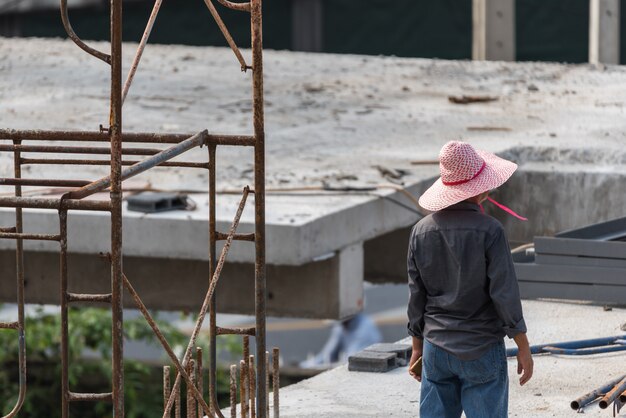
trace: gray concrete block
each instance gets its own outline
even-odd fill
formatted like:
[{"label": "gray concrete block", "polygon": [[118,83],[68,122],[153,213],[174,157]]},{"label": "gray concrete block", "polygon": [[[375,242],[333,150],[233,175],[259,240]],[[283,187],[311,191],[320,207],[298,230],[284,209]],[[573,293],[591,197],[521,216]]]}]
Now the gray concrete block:
[{"label": "gray concrete block", "polygon": [[368,351],[363,351],[349,357],[348,371],[352,371],[367,372],[384,373],[397,367],[397,356],[395,353],[391,353]]},{"label": "gray concrete block", "polygon": [[396,354],[396,361],[398,367],[402,367],[407,365],[409,360],[412,353],[412,346],[408,344],[381,343],[380,343],[376,343],[368,347],[363,351],[383,353],[392,353]]}]

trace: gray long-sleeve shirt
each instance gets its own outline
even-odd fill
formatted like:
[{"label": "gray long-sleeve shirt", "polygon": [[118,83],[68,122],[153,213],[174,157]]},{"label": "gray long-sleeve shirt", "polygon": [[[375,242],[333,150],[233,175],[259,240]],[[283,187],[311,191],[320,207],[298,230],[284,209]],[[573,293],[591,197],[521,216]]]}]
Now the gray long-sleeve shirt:
[{"label": "gray long-sleeve shirt", "polygon": [[479,206],[473,203],[462,202],[425,217],[414,226],[410,238],[408,256],[408,269],[410,296],[408,308],[408,329],[411,336],[423,338],[464,360],[472,360],[481,356],[491,344],[500,340],[506,335],[511,338],[521,332],[526,332],[517,280],[509,248],[502,225],[495,219],[480,212]]}]

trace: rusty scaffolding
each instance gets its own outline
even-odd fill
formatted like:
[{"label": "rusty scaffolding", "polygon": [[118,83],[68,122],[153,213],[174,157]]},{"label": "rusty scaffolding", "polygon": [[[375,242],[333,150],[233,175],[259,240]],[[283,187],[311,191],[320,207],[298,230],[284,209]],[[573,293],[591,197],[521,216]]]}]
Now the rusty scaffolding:
[{"label": "rusty scaffolding", "polygon": [[[0,144],[0,152],[14,153],[14,177],[0,179],[0,185],[14,186],[14,197],[0,197],[0,207],[15,209],[15,226],[0,228],[0,239],[10,239],[16,242],[17,297],[18,315],[17,322],[0,323],[0,328],[17,331],[19,340],[19,395],[15,407],[4,418],[15,417],[22,406],[26,392],[26,357],[24,315],[25,292],[24,285],[24,240],[57,241],[60,247],[60,279],[62,382],[61,416],[68,418],[70,402],[79,401],[107,401],[113,403],[113,415],[117,418],[124,417],[123,328],[122,296],[124,288],[129,292],[175,366],[176,376],[173,387],[166,386],[163,418],[169,417],[183,379],[188,387],[188,405],[197,403],[199,416],[222,416],[216,397],[217,360],[216,341],[218,335],[243,335],[245,357],[242,361],[241,382],[247,381],[248,389],[241,385],[241,393],[256,401],[250,408],[251,416],[265,417],[269,415],[268,388],[269,357],[266,350],[265,180],[264,115],[261,0],[237,3],[226,0],[217,0],[222,6],[251,14],[251,65],[247,64],[211,0],[204,1],[240,65],[241,72],[252,71],[253,121],[253,135],[243,136],[211,134],[207,130],[193,134],[141,133],[123,133],[123,106],[162,2],[156,0],[126,80],[122,76],[122,0],[110,0],[111,53],[96,50],[81,40],[71,27],[66,0],[60,0],[62,21],[68,35],[78,47],[111,67],[110,104],[110,123],[96,131],[45,131],[0,129],[0,140],[13,141],[8,144]],[[181,360],[176,356],[123,271],[122,181],[156,167],[182,167],[208,170],[209,218],[209,268],[208,289],[187,348]],[[112,315],[112,387],[110,393],[74,393],[69,386],[68,315],[70,303],[84,303],[97,302],[111,304]],[[111,215],[111,250],[106,256],[111,265],[111,292],[107,294],[72,294],[68,281],[68,215],[69,211],[101,211]],[[217,327],[216,320],[216,287],[227,255],[233,241],[254,242],[256,250],[255,271],[255,327],[243,329]],[[226,233],[216,230],[216,167],[217,149],[222,146],[253,147],[255,172],[253,189],[246,186],[230,231]],[[110,175],[94,181],[22,178],[22,168],[26,165],[110,165]],[[209,382],[209,402],[205,401],[201,384],[194,382],[193,349],[207,313],[210,325]],[[59,234],[24,233],[23,209],[57,209],[59,216]],[[253,234],[239,234],[236,230],[249,194],[254,194],[255,229]],[[22,187],[68,187],[70,189],[59,198],[24,197]],[[24,158],[27,153],[110,155],[110,160],[86,159]],[[187,151],[204,146],[208,148],[208,161],[204,163],[171,160]],[[278,352],[274,350],[274,416],[278,416],[277,382]],[[248,351],[249,337],[255,337],[257,365]],[[170,148],[141,148],[127,144],[169,144]],[[85,198],[108,191],[108,200],[95,200]],[[80,146],[50,145],[50,141],[84,143]],[[218,241],[225,241],[221,254],[217,259],[216,245]],[[110,143],[110,147],[92,146],[99,142]],[[46,141],[45,145],[29,145],[41,141]],[[146,156],[144,160],[136,160],[137,156]],[[234,379],[231,367],[231,387]],[[134,160],[122,158],[133,155]],[[241,403],[248,405],[242,395]],[[201,356],[194,363],[201,363]]]}]

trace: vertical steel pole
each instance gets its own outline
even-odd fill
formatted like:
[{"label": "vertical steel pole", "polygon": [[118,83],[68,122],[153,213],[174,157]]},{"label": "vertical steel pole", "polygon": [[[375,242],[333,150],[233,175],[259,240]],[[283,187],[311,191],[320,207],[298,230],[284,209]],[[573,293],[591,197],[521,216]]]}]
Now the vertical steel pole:
[{"label": "vertical steel pole", "polygon": [[[262,0],[251,0],[252,65],[253,69],[253,121],[255,141],[255,235],[256,258],[255,265],[255,302],[256,324],[256,358],[260,360],[264,359],[266,348],[266,296],[265,207],[265,180],[264,111],[262,37]],[[261,383],[256,385],[257,392],[256,397],[256,410],[261,418],[265,416],[267,397],[265,382],[267,370],[265,361],[258,361],[256,380]]]},{"label": "vertical steel pole", "polygon": [[[210,283],[215,271],[216,265],[216,244],[217,240],[216,227],[216,155],[217,147],[213,145],[208,146],[209,156],[209,274],[208,283]],[[210,304],[209,318],[210,322],[209,332],[210,336],[209,359],[209,404],[211,408],[211,412],[219,411],[219,406],[217,400],[217,356],[216,343],[217,339],[216,306],[217,297],[214,291]]]},{"label": "vertical steel pole", "polygon": [[123,294],[122,265],[122,197],[121,174],[122,136],[122,0],[111,0],[111,77],[110,122],[111,164],[111,191],[110,196],[112,208],[111,213],[111,257],[112,315],[112,385],[114,418],[124,418],[124,382],[123,359],[123,322],[122,299]]},{"label": "vertical steel pole", "polygon": [[60,293],[61,315],[61,357],[62,369],[61,374],[62,380],[61,391],[62,401],[61,399],[62,414],[62,418],[69,418],[69,341],[68,318],[68,295],[67,288],[68,284],[67,269],[67,211],[61,210],[59,213],[60,237]]}]

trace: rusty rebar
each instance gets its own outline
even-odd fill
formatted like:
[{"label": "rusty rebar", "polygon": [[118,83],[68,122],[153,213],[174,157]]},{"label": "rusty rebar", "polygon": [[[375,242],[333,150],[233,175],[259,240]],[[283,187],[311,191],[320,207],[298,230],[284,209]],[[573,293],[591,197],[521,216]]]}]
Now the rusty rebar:
[{"label": "rusty rebar", "polygon": [[61,320],[61,412],[62,418],[69,418],[69,395],[70,391],[69,386],[69,340],[68,317],[69,311],[68,301],[67,252],[67,211],[61,210],[59,213],[59,226],[61,239],[60,242],[60,286]]},{"label": "rusty rebar", "polygon": [[248,374],[247,369],[247,362],[244,360],[240,360],[240,404],[241,418],[247,418],[248,407],[247,404],[247,384],[248,380],[247,378]]},{"label": "rusty rebar", "polygon": [[69,20],[69,17],[67,4],[67,0],[61,0],[60,3],[61,17],[63,26],[67,34],[74,43],[79,47],[89,54],[101,60],[110,65],[111,65],[112,61],[111,55],[106,54],[93,48],[89,46],[83,41],[82,41],[74,31]]},{"label": "rusty rebar", "polygon": [[231,418],[236,418],[237,412],[237,365],[230,365],[230,404]]},{"label": "rusty rebar", "polygon": [[137,70],[146,45],[155,22],[163,0],[156,0],[151,13],[134,58],[126,80],[124,84],[122,95],[122,104],[126,98],[131,85]]},{"label": "rusty rebar", "polygon": [[168,366],[164,366],[163,369],[163,395],[164,409],[171,393],[170,374],[170,367]]},{"label": "rusty rebar", "polygon": [[215,8],[211,0],[204,0],[204,1],[215,21],[218,27],[222,33],[228,44],[234,53],[241,66],[241,71],[246,71],[250,68],[247,64],[239,49],[227,28],[220,16],[218,12]]},{"label": "rusty rebar", "polygon": [[280,380],[280,363],[279,365],[280,357],[280,352],[279,348],[275,347],[272,354],[273,366],[273,384],[274,418],[279,418],[279,412],[280,406],[279,402]]},{"label": "rusty rebar", "polygon": [[[0,144],[0,151],[5,152],[20,152],[43,153],[66,154],[82,154],[105,155],[110,155],[110,148],[102,147],[88,147],[66,146],[31,145],[12,145]],[[162,151],[162,149],[152,148],[123,148],[123,155],[153,155]]]},{"label": "rusty rebar", "polygon": [[55,199],[35,198],[13,197],[0,197],[0,207],[20,208],[43,209],[81,210],[92,211],[111,211],[111,203],[108,201],[104,201],[88,200],[82,201],[70,199]]},{"label": "rusty rebar", "polygon": [[[208,251],[209,261],[209,286],[215,273],[217,260],[216,239],[217,241],[216,220],[216,185],[217,169],[216,162],[217,146],[209,145],[208,150],[209,181],[208,185],[209,205],[209,222],[209,247]],[[209,388],[210,404],[213,410],[218,410],[216,397],[217,389],[217,303],[217,298],[214,293],[210,298],[209,307],[209,362],[210,366],[209,375]]]},{"label": "rusty rebar", "polygon": [[[204,376],[203,367],[203,351],[201,347],[196,347],[196,375],[197,387],[199,392],[203,397],[204,393],[204,389],[203,380]],[[202,407],[199,401],[197,407],[198,418],[202,418],[205,416],[202,410]],[[211,405],[209,403],[209,410]]]},{"label": "rusty rebar", "polygon": [[78,393],[69,391],[68,396],[68,401],[73,402],[112,402],[113,398],[113,394],[111,392],[103,393]]},{"label": "rusty rebar", "polygon": [[198,390],[197,389],[196,382],[196,375],[195,360],[190,358],[187,368],[187,372],[189,375],[191,380],[187,384],[187,394],[186,398],[187,402],[187,408],[186,412],[187,414],[187,418],[196,418],[197,411],[196,408],[197,402],[194,398],[194,389]]},{"label": "rusty rebar", "polygon": [[267,370],[265,383],[267,398],[268,398],[266,404],[266,412],[265,416],[268,417],[270,416],[270,404],[269,400],[270,392],[270,372],[269,374],[270,366],[270,355],[269,351],[266,351],[265,357],[265,361],[266,369]]},{"label": "rusty rebar", "polygon": [[16,322],[0,322],[0,329],[9,329],[18,330],[20,326],[19,322],[15,321]]},{"label": "rusty rebar", "polygon": [[[63,131],[41,130],[24,130],[0,129],[0,139],[14,140],[35,141],[61,141],[72,142],[76,141],[85,142],[110,142],[110,135],[108,132],[94,131]],[[177,144],[186,140],[195,134],[192,133],[122,133],[123,143]],[[255,146],[255,137],[246,135],[213,135],[209,134],[206,138],[207,145],[235,146]]]},{"label": "rusty rebar", "polygon": [[[175,406],[175,418],[181,418],[182,403],[180,385],[178,388],[174,388]],[[167,409],[167,403],[169,400],[165,402],[165,407],[164,411],[168,410]],[[166,414],[170,415],[170,411]],[[172,396],[172,394],[170,394],[170,399]]]},{"label": "rusty rebar", "polygon": [[217,327],[217,335],[242,335],[253,336],[255,335],[255,331],[254,327],[246,328],[231,328]]},{"label": "rusty rebar", "polygon": [[233,2],[226,0],[218,0],[219,3],[226,7],[234,10],[251,12],[250,11],[250,4],[249,2],[239,3]]},{"label": "rusty rebar", "polygon": [[0,239],[28,240],[52,241],[60,241],[60,235],[40,234],[36,234],[14,233],[0,233]]},{"label": "rusty rebar", "polygon": [[[236,241],[246,241],[253,242],[255,241],[255,237],[254,233],[243,233],[241,234],[237,234],[232,238]],[[220,241],[221,240],[225,240],[228,236],[227,234],[220,232],[216,232],[216,240]]]},{"label": "rusty rebar", "polygon": [[[44,159],[22,158],[22,164],[27,165],[81,165],[85,166],[89,165],[98,166],[110,166],[110,160],[93,160],[71,159]],[[156,165],[156,167],[168,167],[191,168],[195,168],[206,169],[207,167],[205,163],[172,161],[168,162],[164,162]],[[121,162],[121,166],[132,166],[140,163],[142,161],[134,160],[126,160]]]},{"label": "rusty rebar", "polygon": [[90,184],[90,181],[82,180],[74,180],[52,179],[34,179],[0,178],[0,186],[24,186],[47,187],[82,187]]},{"label": "rusty rebar", "polygon": [[[267,299],[266,276],[265,208],[265,147],[264,114],[263,65],[262,14],[262,0],[251,0],[251,38],[253,74],[252,78],[253,90],[253,122],[255,142],[254,157],[254,166],[255,174],[254,178],[255,204],[255,301],[256,327],[256,348],[257,358],[262,359],[266,351],[266,307]],[[264,414],[266,409],[267,397],[265,386],[261,385],[258,390],[257,403],[257,410]],[[267,372],[264,362],[260,361],[257,368],[257,381],[263,382]]]},{"label": "rusty rebar", "polygon": [[[195,344],[206,315],[209,308],[210,302],[214,296],[215,289],[219,280],[226,258],[233,241],[232,236],[236,233],[249,193],[249,188],[245,187],[243,193],[243,195],[236,213],[229,233],[230,237],[223,246],[215,271],[212,276],[211,281],[200,311],[193,331],[183,359],[183,365],[190,359],[192,348]],[[215,401],[215,413],[218,417],[223,418],[218,405]],[[180,373],[178,373],[174,385],[174,389],[181,384]],[[216,401],[216,395],[211,386],[210,391],[211,399]],[[172,399],[171,397],[165,412],[169,412],[171,405]],[[211,364],[211,373],[215,372],[216,368]]]},{"label": "rusty rebar", "polygon": [[250,410],[250,418],[256,418],[256,410],[255,399],[257,388],[257,380],[256,382],[257,377],[255,371],[256,371],[255,364],[255,356],[250,354],[248,364],[249,380],[249,384],[250,390],[249,388]]},{"label": "rusty rebar", "polygon": [[67,292],[67,298],[68,302],[91,302],[108,303],[112,303],[112,293],[106,294],[82,294]]},{"label": "rusty rebar", "polygon": [[[107,188],[111,186],[113,195],[113,186],[121,191],[121,182],[142,173],[187,151],[193,148],[204,145],[206,135],[208,135],[208,131],[203,131],[178,144],[127,168],[116,173],[116,179],[112,174],[102,178],[66,195],[68,199],[82,199]],[[116,153],[117,165],[121,168],[121,146]],[[113,164],[113,152],[111,169],[113,174],[114,168]],[[116,180],[120,184],[115,184]]]}]

